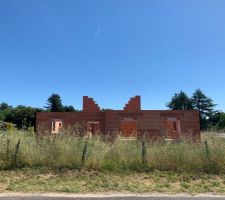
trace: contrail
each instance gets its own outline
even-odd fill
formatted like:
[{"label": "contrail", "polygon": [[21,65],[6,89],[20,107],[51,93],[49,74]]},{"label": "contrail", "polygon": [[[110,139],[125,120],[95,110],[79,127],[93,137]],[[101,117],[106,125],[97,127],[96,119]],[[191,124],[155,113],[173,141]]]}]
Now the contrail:
[{"label": "contrail", "polygon": [[92,48],[96,39],[98,35],[101,30],[101,26],[99,26],[95,33],[89,46],[87,50],[86,49],[86,54],[88,54]]}]

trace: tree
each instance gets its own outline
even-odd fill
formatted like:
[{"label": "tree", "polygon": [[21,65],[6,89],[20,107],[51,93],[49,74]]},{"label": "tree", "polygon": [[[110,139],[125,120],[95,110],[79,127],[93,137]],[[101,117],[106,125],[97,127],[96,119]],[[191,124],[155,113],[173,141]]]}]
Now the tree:
[{"label": "tree", "polygon": [[221,116],[221,115],[225,114],[221,111],[216,111],[209,117],[208,122],[208,123],[212,128],[215,127],[213,128],[217,127],[218,124],[220,120]]},{"label": "tree", "polygon": [[9,122],[15,124],[16,124],[17,128],[21,128],[26,129],[35,125],[35,122],[36,112],[41,112],[42,110],[42,109],[19,105],[20,106],[18,106],[14,108],[8,109],[6,113],[5,114],[5,122]]},{"label": "tree", "polygon": [[51,112],[61,112],[63,111],[63,107],[61,97],[57,94],[53,94],[48,98],[47,102],[47,106],[45,108],[49,109]]},{"label": "tree", "polygon": [[113,109],[106,108],[103,108],[100,110],[104,112],[109,111],[113,111]]},{"label": "tree", "polygon": [[216,104],[214,104],[212,99],[206,96],[200,89],[196,89],[191,98],[192,102],[193,108],[198,110],[200,114],[200,121],[201,129],[206,129],[208,126],[208,119],[212,116],[214,112],[214,106],[215,108]]},{"label": "tree", "polygon": [[175,94],[172,98],[170,102],[169,103],[168,102],[166,106],[172,110],[185,110],[192,109],[192,104],[191,100],[185,92],[181,91],[179,93],[175,93]]},{"label": "tree", "polygon": [[68,106],[63,106],[63,111],[66,112],[75,112],[76,111],[72,105]]},{"label": "tree", "polygon": [[3,111],[7,109],[12,108],[12,106],[9,106],[7,103],[3,102],[0,104],[0,111]]},{"label": "tree", "polygon": [[12,106],[9,106],[7,103],[3,102],[0,104],[0,121],[5,121],[6,114],[10,111],[9,110],[13,109],[12,108]]},{"label": "tree", "polygon": [[225,113],[222,113],[220,117],[220,119],[218,123],[217,128],[220,130],[224,130],[225,128]]}]

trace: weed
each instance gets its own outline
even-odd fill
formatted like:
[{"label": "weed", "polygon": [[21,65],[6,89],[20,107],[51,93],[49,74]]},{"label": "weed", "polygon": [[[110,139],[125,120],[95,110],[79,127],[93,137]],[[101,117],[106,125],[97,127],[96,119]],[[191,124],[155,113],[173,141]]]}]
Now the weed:
[{"label": "weed", "polygon": [[[97,136],[91,137],[88,141],[83,137],[66,134],[55,136],[43,136],[37,140],[33,134],[19,131],[15,131],[8,134],[0,134],[0,169],[7,169],[28,167],[33,168],[44,167],[50,169],[80,169],[103,171],[129,171],[146,172],[155,170],[166,171],[175,171],[180,173],[185,172],[198,172],[212,174],[225,173],[225,140],[216,136],[216,134],[205,135],[201,142],[191,142],[185,139],[178,143],[167,143],[146,141],[130,140],[123,140],[117,138],[112,142],[108,143],[102,136]],[[207,139],[207,146],[204,142]]]}]

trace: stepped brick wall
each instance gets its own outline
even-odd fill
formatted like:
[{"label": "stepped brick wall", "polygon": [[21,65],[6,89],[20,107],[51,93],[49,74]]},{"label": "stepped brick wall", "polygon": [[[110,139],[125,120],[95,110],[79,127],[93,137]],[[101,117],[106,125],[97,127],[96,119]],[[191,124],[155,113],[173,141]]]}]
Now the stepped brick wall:
[{"label": "stepped brick wall", "polygon": [[129,102],[125,105],[124,110],[125,111],[140,111],[141,109],[140,100],[140,96],[137,96],[130,98]]},{"label": "stepped brick wall", "polygon": [[96,112],[100,111],[100,109],[98,105],[99,104],[96,104],[94,100],[92,99],[94,98],[89,98],[88,96],[84,96],[83,99],[83,111],[88,112]]}]

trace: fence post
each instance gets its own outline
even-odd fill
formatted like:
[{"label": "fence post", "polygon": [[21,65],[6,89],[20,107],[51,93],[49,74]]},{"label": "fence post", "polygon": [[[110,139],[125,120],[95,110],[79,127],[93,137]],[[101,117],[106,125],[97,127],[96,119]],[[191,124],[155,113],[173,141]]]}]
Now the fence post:
[{"label": "fence post", "polygon": [[6,151],[6,158],[8,161],[10,156],[9,155],[9,149],[10,143],[10,139],[7,138],[7,142]]},{"label": "fence post", "polygon": [[142,164],[146,165],[145,164],[147,163],[146,154],[146,143],[145,138],[143,135],[141,140],[142,148]]},{"label": "fence post", "polygon": [[205,151],[206,149],[206,155],[208,159],[209,160],[210,160],[209,153],[209,149],[208,142],[206,141],[204,141]]},{"label": "fence post", "polygon": [[17,156],[19,151],[20,143],[20,139],[19,139],[16,145],[16,148],[14,158],[14,163],[16,167],[17,165]]},{"label": "fence post", "polygon": [[87,151],[88,143],[89,138],[88,137],[85,141],[85,144],[83,149],[82,158],[81,162],[83,163],[81,163],[83,168],[83,165],[84,167],[86,155]]}]

